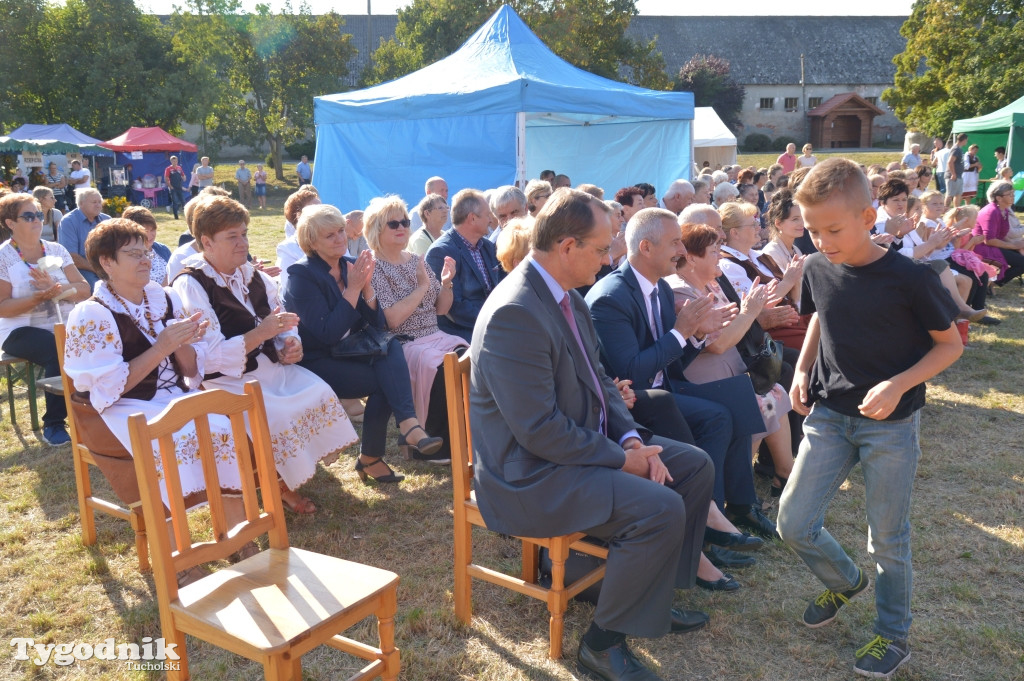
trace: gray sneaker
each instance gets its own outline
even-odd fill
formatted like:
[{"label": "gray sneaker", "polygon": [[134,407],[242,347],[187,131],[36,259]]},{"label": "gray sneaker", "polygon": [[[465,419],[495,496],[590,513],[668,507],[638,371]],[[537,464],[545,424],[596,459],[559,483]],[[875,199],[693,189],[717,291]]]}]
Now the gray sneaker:
[{"label": "gray sneaker", "polygon": [[873,678],[888,679],[894,674],[896,670],[910,659],[910,650],[905,640],[891,640],[876,634],[874,639],[856,652],[857,661],[853,669],[859,675]]},{"label": "gray sneaker", "polygon": [[854,588],[841,592],[837,592],[827,589],[812,602],[808,606],[803,615],[803,623],[810,628],[817,628],[827,625],[836,618],[841,607],[849,602],[851,598],[868,587],[870,583],[863,570],[859,570],[859,582]]}]

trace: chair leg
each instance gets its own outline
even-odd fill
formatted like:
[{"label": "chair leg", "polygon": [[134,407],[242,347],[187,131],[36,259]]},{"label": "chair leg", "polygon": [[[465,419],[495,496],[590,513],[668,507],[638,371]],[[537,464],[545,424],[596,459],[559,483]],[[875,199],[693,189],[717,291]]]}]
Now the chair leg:
[{"label": "chair leg", "polygon": [[40,430],[35,380],[35,365],[27,361],[25,372],[26,385],[28,393],[31,425],[33,431]]},{"label": "chair leg", "polygon": [[88,464],[83,460],[77,448],[77,443],[72,446],[73,462],[80,515],[80,521],[82,529],[82,545],[90,546],[96,544],[96,535],[95,516],[93,508],[86,502],[91,495],[91,484],[89,476]]},{"label": "chair leg", "polygon": [[266,681],[301,681],[302,677],[301,670],[301,657],[293,657],[290,653],[286,653],[274,656],[269,659],[264,668],[264,672]]},{"label": "chair leg", "polygon": [[141,506],[136,506],[131,509],[131,525],[135,533],[135,542],[139,566],[139,571],[145,573],[151,571],[151,567],[148,554],[148,543],[144,518],[142,513]]},{"label": "chair leg", "polygon": [[171,669],[167,671],[167,681],[189,681],[190,677],[186,647],[186,637],[181,631],[172,631],[170,637],[165,629],[161,632],[165,635],[165,642],[176,644],[175,651],[179,658],[175,663],[176,669]]},{"label": "chair leg", "polygon": [[471,579],[468,573],[468,567],[472,559],[472,527],[467,523],[456,518],[455,525],[454,567],[455,613],[458,619],[467,625],[471,624],[471,594],[472,588]]},{"label": "chair leg", "polygon": [[564,617],[567,607],[567,600],[565,588],[565,564],[568,554],[568,544],[562,538],[552,543],[549,549],[549,555],[552,565],[552,583],[548,595],[548,607],[550,615],[549,626],[549,658],[555,660],[560,659],[562,655],[562,644],[564,625]]},{"label": "chair leg", "polygon": [[539,547],[531,542],[526,541],[522,541],[522,573],[521,577],[525,582],[533,584],[537,583],[538,579],[538,571]]},{"label": "chair leg", "polygon": [[7,387],[7,391],[10,419],[12,426],[16,425],[14,397],[14,385],[15,375],[11,364],[7,364],[5,367],[6,371]]},{"label": "chair leg", "polygon": [[381,657],[385,666],[382,676],[383,681],[397,681],[400,671],[400,654],[394,644],[394,619],[397,608],[397,585],[381,595],[380,605],[375,613],[378,620],[378,634]]}]

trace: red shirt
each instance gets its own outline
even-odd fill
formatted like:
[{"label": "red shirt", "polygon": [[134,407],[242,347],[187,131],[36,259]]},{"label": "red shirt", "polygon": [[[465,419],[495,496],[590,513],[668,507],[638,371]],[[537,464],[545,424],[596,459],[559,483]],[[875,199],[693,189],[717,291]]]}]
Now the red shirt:
[{"label": "red shirt", "polygon": [[797,157],[795,154],[784,153],[777,158],[777,163],[783,166],[784,173],[788,175],[793,172],[796,163]]},{"label": "red shirt", "polygon": [[164,181],[167,186],[170,186],[170,175],[172,171],[176,171],[182,174],[182,183],[184,187],[184,181],[185,175],[181,166],[179,165],[172,165],[165,169],[164,174]]}]

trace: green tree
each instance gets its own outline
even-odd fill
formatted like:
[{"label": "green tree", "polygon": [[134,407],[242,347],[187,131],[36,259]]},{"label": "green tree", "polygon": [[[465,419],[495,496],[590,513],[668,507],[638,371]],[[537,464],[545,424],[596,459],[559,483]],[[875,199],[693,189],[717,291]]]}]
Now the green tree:
[{"label": "green tree", "polygon": [[605,77],[659,89],[667,89],[670,83],[664,71],[664,63],[654,41],[644,44],[629,38],[624,34],[637,10],[633,0],[414,0],[409,6],[399,10],[395,38],[382,42],[361,77],[366,86],[397,78],[450,55],[503,4],[510,4],[545,44],[561,57],[578,67]]},{"label": "green tree", "polygon": [[188,93],[180,87],[173,88],[170,33],[155,16],[143,14],[131,0],[67,0],[66,5],[49,5],[38,36],[48,50],[48,63],[41,65],[41,72],[48,80],[45,89],[41,88],[36,113],[41,121],[66,122],[92,135],[103,138],[116,136],[131,126],[154,125],[176,130]]},{"label": "green tree", "polygon": [[745,95],[745,88],[733,80],[730,74],[730,65],[727,60],[711,55],[696,55],[681,67],[673,86],[674,91],[688,91],[694,94],[695,106],[710,106],[730,129],[737,132],[742,126],[740,116]]},{"label": "green tree", "polygon": [[901,28],[901,33],[907,40],[906,49],[893,60],[897,68],[893,86],[883,92],[882,98],[909,128],[934,135],[948,134],[954,120],[976,116],[1007,105],[1024,94],[1024,0],[916,0],[911,15]]},{"label": "green tree", "polygon": [[342,18],[334,12],[314,17],[305,5],[294,15],[288,6],[279,14],[271,14],[267,6],[261,5],[255,14],[224,18],[230,32],[225,43],[231,58],[227,73],[229,86],[219,93],[206,120],[212,122],[211,132],[216,139],[252,145],[262,140],[269,144],[277,179],[283,180],[281,161],[284,146],[305,137],[313,122],[313,97],[338,91],[343,87],[342,79],[348,74],[348,64],[355,54],[350,35],[342,35]]},{"label": "green tree", "polygon": [[44,42],[40,38],[40,30],[45,18],[46,6],[43,0],[0,0],[0,45],[4,45],[5,65],[0,71],[0,125],[0,132],[21,123],[35,121],[40,103],[48,87],[49,61]]}]

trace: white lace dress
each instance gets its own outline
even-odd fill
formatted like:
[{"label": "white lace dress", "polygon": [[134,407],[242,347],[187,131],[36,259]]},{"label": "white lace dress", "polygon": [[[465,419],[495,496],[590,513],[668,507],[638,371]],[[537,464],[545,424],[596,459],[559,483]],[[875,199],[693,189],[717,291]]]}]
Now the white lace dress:
[{"label": "white lace dress", "polygon": [[[225,337],[205,290],[193,277],[185,275],[175,279],[173,287],[180,297],[187,315],[200,311],[210,323],[204,338],[206,345],[205,373],[219,372],[223,376],[203,381],[206,388],[221,388],[241,395],[245,381],[256,379],[260,382],[266,405],[272,448],[278,473],[289,489],[295,490],[315,474],[317,462],[328,457],[333,461],[340,450],[356,442],[358,438],[350,421],[332,389],[315,374],[297,365],[285,365],[272,361],[262,352],[257,357],[257,369],[245,374],[246,356],[243,336]],[[248,294],[248,285],[254,276],[262,277],[271,311],[280,304],[277,288],[272,279],[246,263],[229,276],[221,275],[212,268],[200,253],[187,259],[184,264],[195,267],[225,288],[255,316]],[[297,331],[292,330],[278,336],[274,342],[280,348],[287,336],[298,336]]]},{"label": "white lace dress", "polygon": [[[127,302],[127,307],[112,296],[106,282],[99,281],[93,294],[102,303],[89,299],[75,306],[68,318],[64,368],[78,391],[88,392],[92,406],[99,412],[104,422],[129,453],[132,449],[127,423],[128,416],[142,412],[149,420],[169,405],[187,394],[175,385],[176,375],[168,358],[158,366],[158,387],[152,400],[122,398],[129,373],[129,364],[124,360],[122,341],[112,311],[129,314],[138,322],[137,326],[152,344],[157,338],[149,333],[144,306]],[[174,436],[182,494],[186,497],[206,489],[198,453],[199,445],[194,427],[190,425]],[[214,415],[209,418],[221,489],[240,491],[240,481],[229,419]],[[162,319],[166,314],[169,295],[176,320],[184,317],[180,300],[174,292],[151,282],[145,288],[149,317],[157,334],[165,328]],[[205,343],[193,345],[197,353],[198,375],[184,377],[187,389],[194,391],[200,385],[205,355]],[[160,460],[157,456],[157,469],[161,479],[161,493],[164,503],[168,502]]]}]

